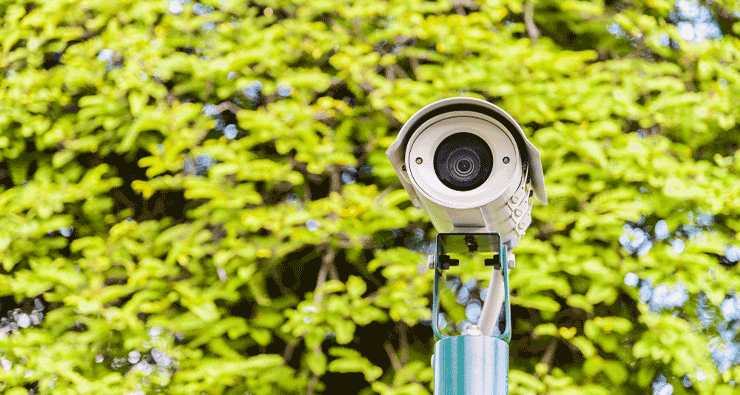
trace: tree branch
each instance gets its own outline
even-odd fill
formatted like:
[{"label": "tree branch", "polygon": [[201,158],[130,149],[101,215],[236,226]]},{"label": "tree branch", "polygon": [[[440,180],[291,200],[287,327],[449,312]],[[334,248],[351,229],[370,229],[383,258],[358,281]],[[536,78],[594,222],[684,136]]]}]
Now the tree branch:
[{"label": "tree branch", "polygon": [[327,167],[331,180],[330,188],[330,192],[338,192],[341,190],[340,175],[340,170],[339,166],[332,164]]},{"label": "tree branch", "polygon": [[289,290],[289,289],[284,286],[280,277],[273,267],[270,270],[270,274],[271,276],[278,286],[283,294],[284,295],[288,295],[293,293]]},{"label": "tree branch", "polygon": [[534,5],[532,1],[528,0],[525,5],[524,12],[524,19],[528,34],[533,44],[537,44],[536,43],[540,35],[540,32],[536,26],[533,19]]},{"label": "tree branch", "polygon": [[[311,374],[311,378],[307,389],[307,393],[308,395],[312,395],[314,393],[315,387],[319,379],[318,375],[312,372]],[[318,345],[314,347],[313,352],[316,353],[320,353],[322,352],[321,347],[322,346]]]},{"label": "tree branch", "polygon": [[228,110],[235,114],[239,111],[241,110],[241,108],[237,106],[237,105],[230,101],[225,101],[215,106],[214,106],[212,110],[214,115],[222,113],[224,111]]},{"label": "tree branch", "polygon": [[394,69],[390,67],[386,67],[385,70],[385,76],[388,81],[393,82],[394,82],[395,78],[395,76]]},{"label": "tree branch", "polygon": [[412,68],[412,70],[416,75],[417,69],[420,67],[418,59],[415,57],[409,57],[410,64]]},{"label": "tree branch", "polygon": [[407,74],[402,70],[398,64],[394,64],[390,66],[393,67],[394,71],[395,74],[400,77],[408,79],[409,78]]},{"label": "tree branch", "polygon": [[395,371],[399,371],[403,368],[402,364],[395,353],[395,351],[390,343],[384,343],[384,348],[388,355],[392,365]]},{"label": "tree branch", "polygon": [[408,352],[409,346],[407,336],[407,327],[404,321],[399,321],[399,331],[400,337],[399,341],[401,350],[401,355],[400,360],[401,364],[405,365],[408,360]]},{"label": "tree branch", "polygon": [[329,271],[330,266],[335,256],[336,255],[332,247],[325,243],[324,250],[324,254],[322,258],[322,264],[317,277],[317,281],[315,289],[314,298],[314,303],[317,307],[321,304],[323,297],[323,292],[320,292],[319,289],[326,281]]},{"label": "tree branch", "polygon": [[[390,360],[395,372],[402,370],[405,365],[406,364],[399,360],[391,344],[385,342],[384,348],[389,357]],[[419,383],[419,381],[414,377],[410,377],[409,380],[410,382]]]},{"label": "tree branch", "polygon": [[[549,373],[552,367],[553,357],[554,359],[554,353],[557,347],[559,340],[557,337],[550,342],[540,363],[545,364],[548,368],[547,373]],[[535,372],[535,377],[539,379],[541,374]]]},{"label": "tree branch", "polygon": [[330,262],[329,269],[329,275],[332,280],[338,280],[340,279],[336,265],[332,262]]},{"label": "tree branch", "polygon": [[465,9],[466,8],[471,10],[476,11],[480,9],[479,5],[475,2],[471,0],[452,0],[452,5],[455,10],[459,15],[463,16],[467,16]]},{"label": "tree branch", "polygon": [[316,376],[313,372],[311,375],[311,378],[308,385],[307,391],[307,395],[313,395],[315,388],[316,385],[318,381],[318,376]]},{"label": "tree branch", "polygon": [[286,364],[289,362],[292,357],[293,352],[300,340],[300,337],[292,339],[288,344],[287,344],[283,354],[283,358]]}]

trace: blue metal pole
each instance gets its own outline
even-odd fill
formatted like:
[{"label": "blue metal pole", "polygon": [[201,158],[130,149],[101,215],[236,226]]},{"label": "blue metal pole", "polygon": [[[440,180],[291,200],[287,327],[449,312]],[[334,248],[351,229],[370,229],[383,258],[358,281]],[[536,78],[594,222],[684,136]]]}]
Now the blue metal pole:
[{"label": "blue metal pole", "polygon": [[434,395],[508,395],[508,379],[509,347],[507,343],[495,337],[462,335],[449,337],[439,340],[435,345],[435,353],[433,358],[434,380]]}]

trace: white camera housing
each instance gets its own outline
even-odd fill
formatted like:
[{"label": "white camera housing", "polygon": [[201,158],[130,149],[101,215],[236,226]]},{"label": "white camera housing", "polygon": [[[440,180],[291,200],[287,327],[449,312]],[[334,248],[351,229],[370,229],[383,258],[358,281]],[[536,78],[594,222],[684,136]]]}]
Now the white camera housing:
[{"label": "white camera housing", "polygon": [[[531,222],[531,190],[541,203],[547,204],[542,168],[539,151],[528,141],[521,128],[511,116],[498,107],[483,100],[465,97],[456,97],[437,101],[424,107],[413,115],[402,127],[396,139],[386,152],[413,204],[424,209],[439,232],[497,232],[508,248],[515,248]],[[439,160],[440,145],[453,146],[459,141],[458,151],[466,146],[458,136],[486,144],[490,150],[490,156],[484,152],[486,160],[478,160],[477,165],[487,171],[490,167],[490,174],[477,177],[479,181],[465,188],[445,182],[440,174],[446,171]],[[462,158],[462,167],[454,164],[457,174],[464,174],[461,170],[475,168],[472,161]]]}]

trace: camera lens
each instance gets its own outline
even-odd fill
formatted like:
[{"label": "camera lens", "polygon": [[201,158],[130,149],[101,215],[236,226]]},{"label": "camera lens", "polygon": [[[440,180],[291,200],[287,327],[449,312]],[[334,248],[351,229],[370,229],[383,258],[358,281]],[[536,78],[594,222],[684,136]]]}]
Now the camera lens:
[{"label": "camera lens", "polygon": [[492,153],[489,147],[483,139],[471,133],[458,133],[445,138],[440,144],[435,152],[434,161],[435,172],[443,184],[452,189],[460,191],[468,191],[476,188],[483,184],[491,173],[493,164]]}]

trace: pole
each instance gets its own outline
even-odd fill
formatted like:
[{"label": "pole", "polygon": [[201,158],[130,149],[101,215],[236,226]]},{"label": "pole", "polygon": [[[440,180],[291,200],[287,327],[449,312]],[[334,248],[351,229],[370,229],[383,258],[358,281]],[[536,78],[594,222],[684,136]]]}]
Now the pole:
[{"label": "pole", "polygon": [[[511,335],[511,317],[509,296],[507,250],[506,245],[501,245],[499,235],[495,233],[489,234],[476,234],[493,240],[491,250],[500,252],[491,262],[499,261],[494,266],[495,271],[502,271],[492,275],[492,282],[497,275],[503,278],[504,309],[506,328],[501,335],[493,336],[474,330],[458,336],[449,336],[441,334],[438,329],[439,295],[439,280],[443,269],[449,266],[443,264],[450,250],[454,250],[454,243],[450,238],[464,236],[459,234],[437,234],[437,248],[434,267],[435,273],[434,279],[432,327],[435,334],[440,340],[435,343],[432,365],[434,372],[434,395],[508,395],[508,387],[509,343]],[[489,293],[495,290],[489,288]]]},{"label": "pole", "polygon": [[433,358],[434,380],[434,395],[508,395],[508,378],[509,348],[507,343],[497,338],[486,336],[462,335],[449,337],[439,340],[435,345],[435,353]]}]

